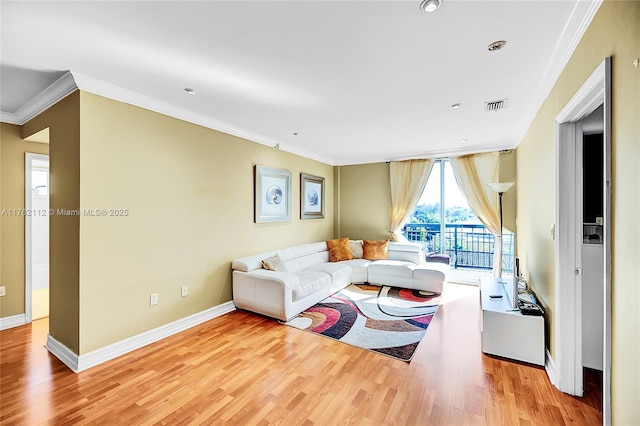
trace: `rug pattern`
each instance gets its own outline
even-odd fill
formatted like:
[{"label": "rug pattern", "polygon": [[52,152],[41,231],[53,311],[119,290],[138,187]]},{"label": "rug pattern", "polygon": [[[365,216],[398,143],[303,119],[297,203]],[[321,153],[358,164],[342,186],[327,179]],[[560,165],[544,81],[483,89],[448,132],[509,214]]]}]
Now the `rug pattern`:
[{"label": "rug pattern", "polygon": [[427,327],[438,309],[441,297],[439,293],[365,284],[353,284],[306,310],[285,324],[291,326],[325,336],[354,346],[373,351],[405,361],[410,361],[419,343],[426,333]]}]

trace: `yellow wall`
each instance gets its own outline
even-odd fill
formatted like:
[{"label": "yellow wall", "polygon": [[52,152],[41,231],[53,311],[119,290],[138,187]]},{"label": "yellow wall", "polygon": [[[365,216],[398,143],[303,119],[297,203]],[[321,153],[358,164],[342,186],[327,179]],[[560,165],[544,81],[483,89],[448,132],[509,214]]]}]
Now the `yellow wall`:
[{"label": "yellow wall", "polygon": [[0,123],[0,179],[1,185],[0,194],[0,231],[2,236],[0,240],[0,285],[6,286],[6,296],[0,298],[0,317],[8,317],[25,313],[25,215],[17,210],[25,209],[25,153],[48,154],[50,145],[33,142],[27,142],[22,139],[20,126]]},{"label": "yellow wall", "polygon": [[339,237],[348,237],[354,239],[389,239],[388,229],[389,223],[389,210],[391,201],[389,177],[389,164],[383,163],[369,164],[339,167],[340,181],[340,222]]},{"label": "yellow wall", "polygon": [[[333,238],[334,228],[334,167],[142,109],[83,92],[81,92],[80,209],[127,209],[127,217],[80,217],[80,337],[80,355],[87,352],[231,300],[231,261],[235,258],[287,246]],[[257,164],[292,171],[292,219],[285,223],[259,224],[253,223],[253,168]],[[325,219],[300,220],[300,172],[325,177]],[[159,305],[149,307],[149,294],[159,292]],[[189,296],[181,298],[180,285],[189,285]]]},{"label": "yellow wall", "polygon": [[[58,214],[50,216],[50,235],[49,242],[50,264],[50,303],[49,334],[75,352],[79,351],[79,216],[63,216]],[[79,173],[79,120],[80,112],[79,107],[80,97],[78,90],[25,124],[22,130],[22,136],[27,137],[49,126],[50,186],[50,209],[56,210],[60,209],[73,210],[79,208],[79,190],[80,186]]]},{"label": "yellow wall", "polygon": [[631,62],[640,57],[640,1],[605,1],[598,12],[552,91],[544,103],[517,150],[518,185],[520,196],[518,200],[518,251],[531,284],[546,306],[550,337],[550,353],[555,357],[555,337],[553,333],[553,323],[555,319],[554,244],[549,231],[555,220],[555,149],[554,118],[606,56],[612,56],[612,219],[613,223],[612,244],[612,384],[613,424],[638,424],[640,420],[640,393],[638,389],[640,378],[640,319],[639,314],[640,293],[638,284],[640,251],[640,224],[638,218],[640,201],[640,68],[634,68]]}]

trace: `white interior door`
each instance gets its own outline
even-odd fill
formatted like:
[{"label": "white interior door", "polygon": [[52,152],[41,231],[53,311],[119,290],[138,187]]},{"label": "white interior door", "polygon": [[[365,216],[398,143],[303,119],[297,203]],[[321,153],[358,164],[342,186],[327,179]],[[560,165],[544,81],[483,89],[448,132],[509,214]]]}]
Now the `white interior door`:
[{"label": "white interior door", "polygon": [[604,264],[602,279],[604,283],[601,302],[604,314],[603,320],[603,420],[605,425],[611,424],[611,142],[611,58],[606,58],[556,117],[556,246],[555,273],[556,291],[554,328],[556,332],[555,371],[553,381],[557,388],[566,393],[580,396],[583,392],[582,332],[583,328],[582,310],[583,306],[582,269],[582,156],[582,132],[575,124],[603,105],[604,126],[603,137],[603,168],[602,191],[604,195],[603,240]]}]

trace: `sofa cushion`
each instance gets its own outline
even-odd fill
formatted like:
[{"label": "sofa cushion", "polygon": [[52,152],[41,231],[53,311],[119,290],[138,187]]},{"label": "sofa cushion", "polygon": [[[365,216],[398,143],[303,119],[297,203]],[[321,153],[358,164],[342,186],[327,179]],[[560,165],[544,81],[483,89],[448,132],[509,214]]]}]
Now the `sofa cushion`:
[{"label": "sofa cushion", "polygon": [[312,266],[306,271],[311,271],[322,272],[326,273],[330,275],[333,281],[339,280],[343,280],[351,275],[352,271],[352,267],[348,264],[345,262],[324,263]]},{"label": "sofa cushion", "polygon": [[318,252],[299,257],[289,261],[285,262],[286,265],[290,272],[297,273],[301,272],[315,265],[329,262],[329,254],[326,250],[322,252]]},{"label": "sofa cushion", "polygon": [[352,267],[351,283],[363,283],[368,281],[368,266],[373,262],[366,259],[354,259],[349,261],[341,262],[341,264],[347,264]]},{"label": "sofa cushion", "polygon": [[[446,281],[446,271],[441,268],[434,267],[430,264],[424,264],[415,268],[413,273],[413,277],[420,280],[431,281],[431,280],[442,281]],[[449,269],[448,267],[445,269]]]},{"label": "sofa cushion", "polygon": [[335,262],[349,260],[353,259],[349,243],[349,239],[345,237],[326,241],[327,247],[329,251],[329,262]]},{"label": "sofa cushion", "polygon": [[263,253],[236,259],[232,263],[232,269],[247,272],[262,268],[262,260],[273,255],[278,254],[292,272],[297,272],[290,267],[290,262],[295,261],[295,260],[316,254],[324,254],[328,260],[328,252],[326,243],[323,241],[300,245],[274,251],[265,252]]},{"label": "sofa cushion", "polygon": [[370,274],[384,275],[385,276],[407,278],[412,278],[414,270],[417,265],[413,263],[409,262],[393,260],[379,260],[371,263],[368,268]]},{"label": "sofa cushion", "polygon": [[419,243],[407,242],[389,242],[389,250],[400,252],[410,252],[417,253],[422,252],[422,247]]},{"label": "sofa cushion", "polygon": [[331,277],[329,274],[322,272],[305,270],[306,271],[295,274],[298,279],[297,285],[292,286],[292,297],[294,302],[330,286],[331,281]]},{"label": "sofa cushion", "polygon": [[389,240],[378,241],[372,240],[363,240],[363,258],[370,260],[388,259],[388,248]]}]

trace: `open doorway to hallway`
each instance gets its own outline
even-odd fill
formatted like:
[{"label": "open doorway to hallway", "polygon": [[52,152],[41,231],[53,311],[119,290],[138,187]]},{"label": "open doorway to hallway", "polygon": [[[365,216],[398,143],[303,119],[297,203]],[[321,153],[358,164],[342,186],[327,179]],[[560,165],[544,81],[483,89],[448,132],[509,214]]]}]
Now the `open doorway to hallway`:
[{"label": "open doorway to hallway", "polygon": [[25,265],[26,291],[25,298],[27,318],[27,322],[48,317],[49,313],[49,155],[26,153],[25,199],[26,209],[29,213],[25,218]]}]

